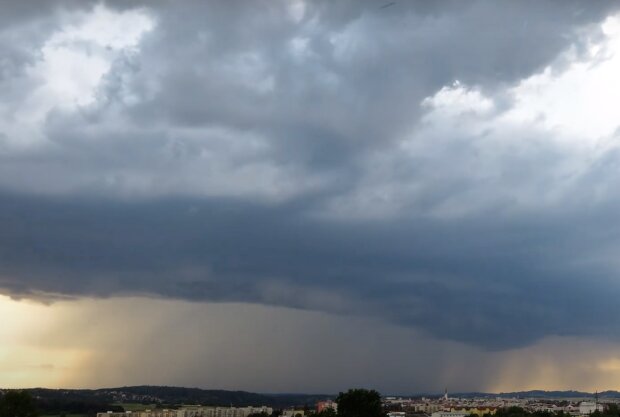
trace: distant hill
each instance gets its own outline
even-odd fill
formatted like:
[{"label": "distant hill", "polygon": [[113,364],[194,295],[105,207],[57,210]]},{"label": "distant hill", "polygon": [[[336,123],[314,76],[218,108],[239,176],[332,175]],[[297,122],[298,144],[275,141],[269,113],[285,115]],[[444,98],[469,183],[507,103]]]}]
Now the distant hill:
[{"label": "distant hill", "polygon": [[279,408],[307,405],[313,407],[317,401],[335,397],[331,395],[315,394],[261,394],[242,391],[213,390],[194,388],[159,386],[130,386],[126,387],[95,389],[56,389],[38,388],[26,389],[36,398],[40,409],[46,414],[93,414],[94,412],[112,410],[122,411],[122,403],[152,404],[169,407],[185,404],[193,404],[219,406],[236,406],[263,405]]},{"label": "distant hill", "polygon": [[[564,391],[529,390],[531,391],[523,391],[494,393],[476,392],[450,393],[450,397],[469,398],[523,398],[542,398],[557,399],[580,398],[593,398],[595,394],[586,392],[570,390]],[[598,393],[599,398],[620,398],[620,392],[616,391],[604,391]],[[432,398],[442,396],[439,394],[425,394],[425,396]],[[420,396],[423,394],[419,394],[415,396]]]},{"label": "distant hill", "polygon": [[277,406],[314,405],[317,401],[334,397],[326,394],[262,394],[243,391],[213,390],[206,389],[162,386],[134,386],[130,387],[114,388],[94,390],[97,395],[111,395],[115,402],[149,402],[173,404],[194,404],[228,406],[239,406],[260,405]]},{"label": "distant hill", "polygon": [[[36,399],[41,413],[45,415],[76,415],[91,416],[100,411],[127,411],[128,404],[144,404],[150,407],[163,407],[172,408],[185,404],[191,404],[217,406],[233,406],[264,405],[276,408],[284,408],[294,406],[306,406],[313,407],[318,401],[335,397],[335,395],[323,394],[264,394],[241,391],[214,390],[195,388],[160,386],[131,386],[125,387],[94,389],[55,389],[37,388],[27,389]],[[558,399],[581,398],[592,398],[595,394],[581,391],[553,391],[533,390],[502,393],[487,393],[479,392],[451,393],[450,397],[473,398],[541,398]],[[603,391],[597,395],[602,399],[620,399],[620,391]],[[438,394],[417,394],[413,397],[438,397]]]}]

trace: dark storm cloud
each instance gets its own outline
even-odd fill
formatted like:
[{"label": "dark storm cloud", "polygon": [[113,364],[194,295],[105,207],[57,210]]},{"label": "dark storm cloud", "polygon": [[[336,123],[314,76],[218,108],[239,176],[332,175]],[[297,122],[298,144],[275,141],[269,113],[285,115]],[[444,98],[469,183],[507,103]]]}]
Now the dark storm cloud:
[{"label": "dark storm cloud", "polygon": [[[131,108],[132,116],[141,121],[163,120],[171,126],[200,126],[217,125],[264,133],[274,145],[273,156],[279,163],[292,161],[321,168],[342,166],[359,153],[393,140],[410,128],[419,114],[418,102],[455,79],[489,88],[499,83],[509,83],[542,68],[567,46],[582,42],[575,35],[576,28],[599,21],[610,11],[611,3],[585,8],[581,2],[470,2],[402,2],[390,10],[380,10],[377,2],[342,1],[337,3],[321,1],[305,3],[307,10],[299,22],[285,18],[287,2],[242,3],[232,8],[228,4],[197,2],[191,7],[179,7],[166,3],[157,15],[159,29],[143,42],[136,83],[141,84],[155,72],[161,84],[159,93]],[[303,52],[292,51],[295,40],[304,40]]]},{"label": "dark storm cloud", "polygon": [[[592,159],[585,175],[570,187],[574,194],[559,202],[537,204],[537,191],[563,186],[560,167],[576,158],[575,152],[542,140],[540,131],[523,127],[503,132],[489,128],[481,133],[458,129],[441,131],[455,116],[428,121],[435,108],[419,104],[458,79],[501,103],[505,89],[551,64],[556,72],[565,68],[559,54],[573,47],[577,57],[587,52],[586,44],[602,36],[597,26],[612,11],[614,3],[549,2],[401,2],[382,10],[380,1],[309,2],[297,10],[294,2],[106,3],[105,10],[141,11],[153,19],[154,27],[143,32],[138,46],[88,39],[79,29],[51,46],[86,57],[99,56],[110,65],[92,89],[93,100],[74,106],[66,97],[38,91],[43,75],[31,77],[33,66],[48,59],[40,50],[67,20],[78,27],[83,15],[71,15],[77,4],[62,1],[42,10],[7,3],[11,25],[0,34],[0,46],[8,58],[1,61],[0,208],[0,287],[15,296],[144,294],[202,301],[240,301],[372,316],[423,329],[433,335],[494,348],[515,347],[549,335],[616,335],[619,327],[614,255],[618,234],[615,224],[618,202],[610,192],[600,199],[589,184],[618,185],[617,156],[613,150]],[[21,44],[12,43],[13,34],[26,32],[41,19],[46,29]],[[404,137],[416,136],[412,153],[399,148]],[[35,103],[48,102],[42,115]],[[93,10],[79,2],[85,17]],[[21,131],[27,144],[15,143]],[[488,137],[511,139],[493,142]]]},{"label": "dark storm cloud", "polygon": [[[617,286],[608,286],[613,273],[602,263],[579,262],[614,241],[619,231],[609,225],[617,206],[597,213],[565,213],[559,218],[513,218],[508,224],[502,217],[473,218],[464,223],[410,219],[404,222],[368,221],[343,224],[307,218],[288,206],[268,207],[231,200],[160,200],[137,203],[124,203],[102,200],[74,200],[3,195],[0,219],[3,232],[0,239],[2,257],[1,286],[17,295],[45,292],[71,295],[108,296],[116,294],[146,294],[203,301],[243,301],[375,316],[424,329],[433,335],[498,348],[524,344],[549,334],[572,335],[616,335],[618,326]],[[568,228],[566,224],[587,224],[587,236],[582,227]]]}]

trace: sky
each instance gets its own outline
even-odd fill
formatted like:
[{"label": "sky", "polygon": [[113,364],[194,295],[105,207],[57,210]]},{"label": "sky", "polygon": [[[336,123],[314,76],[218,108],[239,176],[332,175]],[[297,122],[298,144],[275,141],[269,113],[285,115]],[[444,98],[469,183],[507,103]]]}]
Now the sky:
[{"label": "sky", "polygon": [[614,1],[398,0],[393,3],[375,0],[131,1],[50,0],[42,3],[0,0],[0,387],[103,387],[138,384],[159,384],[271,392],[332,393],[359,385],[390,393],[543,389],[620,390],[620,187],[620,4]]}]

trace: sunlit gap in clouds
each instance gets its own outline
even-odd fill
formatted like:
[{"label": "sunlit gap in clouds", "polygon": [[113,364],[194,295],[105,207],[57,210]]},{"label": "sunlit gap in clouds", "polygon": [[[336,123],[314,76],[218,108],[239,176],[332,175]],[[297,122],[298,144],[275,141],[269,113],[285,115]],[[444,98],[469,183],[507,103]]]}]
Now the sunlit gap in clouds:
[{"label": "sunlit gap in clouds", "polygon": [[[138,45],[142,37],[155,27],[155,21],[145,9],[140,8],[117,12],[100,4],[87,11],[73,12],[69,11],[59,12],[63,27],[52,33],[42,46],[38,54],[38,59],[28,67],[24,75],[37,86],[26,93],[17,107],[10,109],[13,113],[12,123],[4,125],[0,124],[6,134],[7,145],[19,149],[41,146],[46,143],[45,135],[42,131],[50,112],[83,112],[99,100],[106,100],[101,95],[100,89],[112,67],[124,61],[129,63],[138,50]],[[128,96],[124,98],[130,102],[132,97]]]},{"label": "sunlit gap in clouds", "polygon": [[53,343],[53,339],[71,338],[75,341],[80,335],[58,325],[66,313],[62,307],[49,305],[23,299],[19,300],[12,299],[6,296],[0,295],[0,371],[3,388],[14,388],[40,386],[61,386],[66,380],[67,374],[75,372],[77,366],[85,353],[83,349],[76,347],[77,343],[63,344]]}]

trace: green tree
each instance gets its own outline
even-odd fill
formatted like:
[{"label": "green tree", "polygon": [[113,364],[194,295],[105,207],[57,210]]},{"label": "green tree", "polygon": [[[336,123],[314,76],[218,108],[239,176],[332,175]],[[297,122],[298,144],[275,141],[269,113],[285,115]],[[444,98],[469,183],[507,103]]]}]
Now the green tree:
[{"label": "green tree", "polygon": [[608,403],[607,405],[606,403],[605,413],[606,415],[615,416],[620,416],[620,409],[618,405],[619,404],[612,403]]},{"label": "green tree", "polygon": [[37,417],[38,413],[36,407],[35,401],[28,392],[24,391],[11,390],[6,392],[0,399],[0,417]]},{"label": "green tree", "polygon": [[319,412],[313,411],[311,411],[305,416],[310,417],[337,417],[337,413],[336,412],[333,408],[329,407],[325,408]]},{"label": "green tree", "polygon": [[325,408],[320,412],[315,415],[318,417],[337,417],[336,411],[332,408],[330,407],[326,407],[328,408]]},{"label": "green tree", "polygon": [[381,400],[381,395],[376,390],[358,389],[351,389],[344,393],[341,391],[336,399],[338,406],[337,417],[385,417],[386,413],[384,412]]}]

